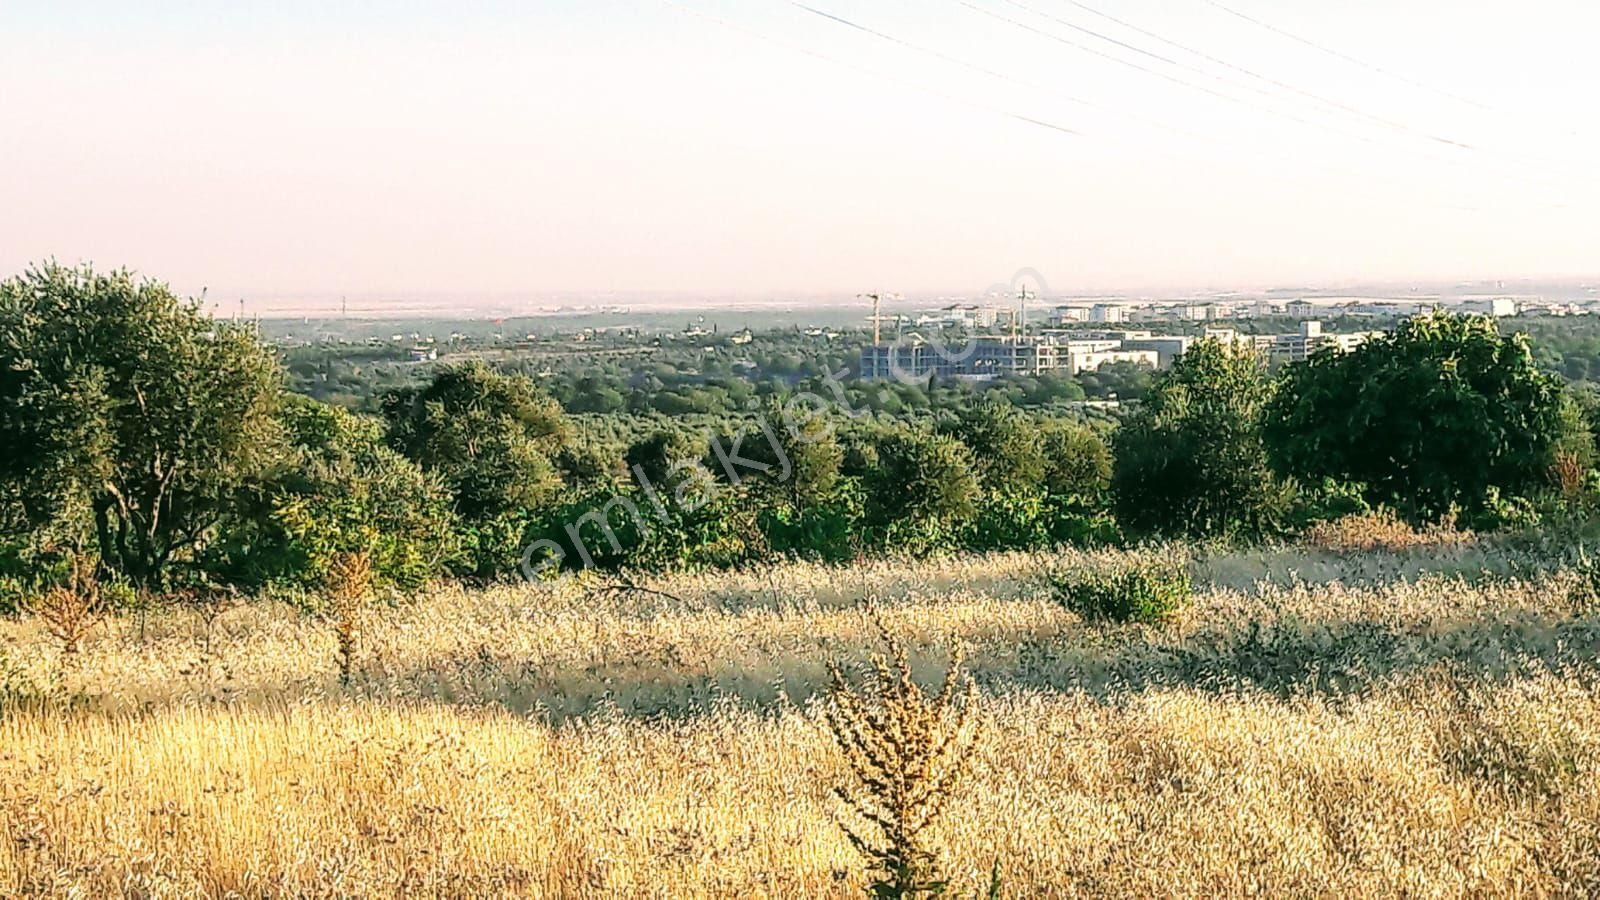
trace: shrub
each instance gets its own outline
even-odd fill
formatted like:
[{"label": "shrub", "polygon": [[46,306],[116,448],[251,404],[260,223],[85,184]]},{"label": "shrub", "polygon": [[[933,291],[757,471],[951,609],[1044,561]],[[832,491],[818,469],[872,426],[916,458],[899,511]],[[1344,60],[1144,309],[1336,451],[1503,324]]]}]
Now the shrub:
[{"label": "shrub", "polygon": [[856,532],[861,517],[862,497],[856,479],[841,479],[830,497],[799,510],[782,506],[760,510],[758,516],[761,532],[773,552],[804,559],[814,559],[832,563],[842,563],[854,558],[859,550]]},{"label": "shrub", "polygon": [[1524,496],[1509,495],[1496,485],[1486,489],[1481,505],[1468,520],[1471,527],[1484,531],[1530,531],[1540,528],[1543,522],[1540,510],[1534,501]]},{"label": "shrub", "polygon": [[1094,567],[1073,567],[1052,571],[1047,576],[1052,595],[1065,606],[1086,619],[1124,623],[1133,622],[1156,624],[1169,618],[1185,605],[1193,591],[1186,565],[1166,560],[1142,560],[1137,562],[1120,564],[1109,569]]},{"label": "shrub", "polygon": [[1545,486],[1548,470],[1558,452],[1567,451],[1581,464],[1595,452],[1576,404],[1565,394],[1557,378],[1539,369],[1524,335],[1502,335],[1493,318],[1439,313],[1406,319],[1390,334],[1370,340],[1348,353],[1326,352],[1284,369],[1277,392],[1266,408],[1262,430],[1274,471],[1304,481],[1329,478],[1363,485],[1369,502],[1394,507],[1410,521],[1428,521],[1456,507],[1473,516],[1506,498],[1527,496]]},{"label": "shrub", "polygon": [[1391,510],[1382,509],[1374,511],[1347,515],[1334,520],[1315,523],[1304,535],[1305,543],[1315,548],[1342,553],[1358,553],[1378,551],[1399,552],[1424,547],[1446,546],[1463,542],[1469,535],[1455,530],[1453,520],[1448,518],[1434,525],[1421,529],[1414,528]]},{"label": "shrub", "polygon": [[[370,550],[374,576],[379,584],[413,592],[441,573],[460,543],[450,495],[438,478],[383,444],[382,422],[306,398],[287,397],[278,415],[290,449],[284,466],[260,484],[249,486],[235,516],[224,522],[221,538],[206,552],[206,565],[220,580],[250,588],[276,587],[313,590],[324,581],[337,554]],[[503,552],[514,562],[516,548]]]},{"label": "shrub", "polygon": [[876,444],[877,466],[865,476],[867,525],[883,536],[882,542],[889,547],[904,545],[916,550],[949,544],[958,533],[961,524],[975,515],[982,493],[977,477],[972,451],[954,438],[920,430],[906,429],[889,433]]},{"label": "shrub", "polygon": [[439,368],[427,385],[390,392],[381,403],[391,446],[441,482],[453,500],[453,511],[467,534],[460,574],[489,577],[515,568],[526,515],[560,504],[564,486],[553,458],[570,443],[572,430],[559,405],[526,377],[501,374],[479,360]]},{"label": "shrub", "polygon": [[1362,485],[1339,481],[1329,477],[1316,481],[1293,483],[1293,498],[1288,523],[1292,531],[1303,533],[1315,524],[1338,519],[1348,516],[1373,512],[1373,507],[1365,500],[1366,488]]},{"label": "shrub", "polygon": [[1118,522],[1133,533],[1202,538],[1257,538],[1277,533],[1288,511],[1290,497],[1285,485],[1269,471],[1261,426],[1261,407],[1271,391],[1263,358],[1252,349],[1209,339],[1195,343],[1157,382],[1146,399],[1114,436],[1113,495]]},{"label": "shrub", "polygon": [[85,554],[71,557],[69,570],[65,581],[33,595],[26,605],[26,609],[38,618],[46,631],[59,643],[64,660],[74,658],[79,651],[83,640],[97,627],[108,611],[95,570],[97,563]]}]

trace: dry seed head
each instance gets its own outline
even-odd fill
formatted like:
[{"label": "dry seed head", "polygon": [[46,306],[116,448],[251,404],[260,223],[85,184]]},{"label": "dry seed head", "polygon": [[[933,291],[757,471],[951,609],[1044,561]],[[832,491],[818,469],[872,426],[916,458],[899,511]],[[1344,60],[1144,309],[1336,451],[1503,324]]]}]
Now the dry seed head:
[{"label": "dry seed head", "polygon": [[834,690],[824,718],[853,778],[847,786],[835,786],[834,793],[862,824],[854,827],[842,820],[838,823],[849,842],[871,862],[875,893],[898,897],[937,892],[944,883],[938,874],[936,854],[928,847],[928,830],[940,816],[963,774],[970,768],[975,732],[970,726],[973,687],[963,671],[961,654],[955,654],[940,692],[930,696],[914,682],[905,646],[891,639],[880,617],[873,613],[873,623],[890,651],[873,656],[870,674],[862,690],[853,688],[838,665],[828,664]]},{"label": "dry seed head", "polygon": [[104,617],[107,611],[96,573],[96,563],[85,554],[75,554],[70,557],[68,578],[65,583],[54,586],[34,596],[27,605],[28,610],[38,617],[47,631],[60,645],[63,655],[75,655],[79,650],[82,642]]}]

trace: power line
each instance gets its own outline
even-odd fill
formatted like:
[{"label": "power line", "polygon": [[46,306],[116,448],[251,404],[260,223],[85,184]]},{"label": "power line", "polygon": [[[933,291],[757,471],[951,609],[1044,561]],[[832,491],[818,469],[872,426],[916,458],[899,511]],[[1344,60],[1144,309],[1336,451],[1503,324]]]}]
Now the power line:
[{"label": "power line", "polygon": [[1420,89],[1432,92],[1483,110],[1489,110],[1489,107],[1479,102],[1427,84],[1413,78],[1359,58],[1278,27],[1215,0],[1203,0],[1209,5],[1265,30],[1346,62],[1369,70]]},{"label": "power line", "polygon": [[[1323,129],[1375,147],[1379,143],[1367,135],[1355,133],[1323,123],[1313,122],[1283,110],[1254,103],[1212,89],[1083,44],[1020,20],[978,5],[968,0],[953,0],[958,4],[983,15],[1044,38],[1194,90],[1257,109],[1311,128]],[[1529,183],[1556,186],[1542,171],[1520,171],[1501,173]],[[1497,157],[1524,170],[1534,169],[1537,162],[1504,153],[1492,153]],[[1449,145],[1454,149],[1476,153],[1477,148],[1447,139],[1429,135],[1433,140]],[[1425,152],[1419,149],[1427,159],[1447,165],[1460,165],[1463,161]],[[1014,6],[1033,11],[1024,4],[1011,0],[1004,0]],[[1055,19],[1047,14],[1035,13],[1047,18]]]},{"label": "power line", "polygon": [[[932,95],[951,102],[997,114],[1022,122],[1073,136],[1083,136],[1083,132],[1056,122],[1003,107],[965,99],[927,85],[897,77],[787,41],[781,40],[672,0],[660,1],[680,12],[767,43]],[[797,0],[785,0],[789,4],[809,13],[880,39],[1007,82],[1050,92],[1076,103],[1115,114],[1127,116],[1176,133],[1207,140],[1217,140],[1215,136],[1199,133],[1118,107],[1112,107],[1016,78],[1008,74],[895,36],[827,12]],[[1156,76],[1186,84],[1182,80],[1044,31],[962,0],[961,5],[1034,33]],[[1312,167],[1334,175],[1370,179],[1373,174],[1312,163]],[[1339,132],[1356,140],[1372,143],[1366,136]],[[1294,116],[1279,114],[1307,126],[1315,124]],[[1275,158],[1246,148],[1241,152],[1266,158]],[[1175,154],[1157,150],[1158,155],[1177,159]],[[1192,86],[1198,90],[1215,93],[1202,86]],[[1224,94],[1217,94],[1225,99],[1241,102]]]},{"label": "power line", "polygon": [[[1120,107],[1108,106],[1013,76],[907,40],[835,14],[816,8],[798,0],[786,0],[790,5],[841,25],[908,49],[1011,83],[1032,89],[1044,91],[1088,107],[1141,122],[1181,136],[1223,145],[1216,135],[1185,128]],[[1251,148],[1233,150],[1277,162],[1288,162],[1299,167],[1304,161],[1282,155],[1265,153]],[[1313,164],[1313,168],[1335,175],[1370,178],[1366,173]],[[1178,155],[1165,150],[1142,147],[1142,151],[1166,158],[1183,161]]]},{"label": "power line", "polygon": [[1466,144],[1418,131],[1406,125],[1370,113],[1341,101],[1323,96],[1216,56],[1191,46],[1184,44],[1095,8],[1078,0],[1065,0],[1070,4],[1089,13],[1172,47],[1194,55],[1211,63],[1224,67],[1278,88],[1304,97],[1335,109],[1391,127],[1397,128],[1457,147],[1468,147]]},{"label": "power line", "polygon": [[[1039,10],[1017,0],[1002,0],[1007,4],[1080,32],[1193,73],[1236,85],[1240,83],[1221,78],[1215,74],[1106,35],[1050,13]],[[1314,95],[1307,95],[1317,100],[1329,103],[1345,111],[1367,119],[1388,128],[1464,150],[1475,149],[1465,143],[1417,129],[1407,125],[1367,113],[1358,109],[1332,101],[1325,101]],[[1249,89],[1258,90],[1252,86],[1246,85]]]},{"label": "power line", "polygon": [[1049,86],[1026,80],[896,36],[796,0],[786,0],[790,5],[815,15],[896,45],[985,75],[1003,81],[1033,90],[1043,91],[1070,102],[1095,110],[1132,119],[1191,138],[1207,138],[1206,134],[1177,126],[1119,107],[1099,103]]},{"label": "power line", "polygon": [[[1414,87],[1440,95],[1483,111],[1494,113],[1502,112],[1485,104],[1399,73],[1288,31],[1214,0],[1204,0],[1207,4],[1262,29],[1356,66],[1364,68]],[[1474,149],[1533,171],[1536,176],[1547,176],[1546,168],[1553,166],[1564,168],[1573,164],[1568,160],[1555,160],[1544,156],[1505,152],[1493,148],[1471,147]],[[1565,173],[1570,177],[1589,177],[1593,174],[1587,165],[1580,173],[1569,168]],[[1097,12],[1078,0],[1067,0],[1075,5],[1111,19],[1107,14]],[[1575,137],[1577,132],[1568,132],[1567,136]],[[1122,23],[1127,27],[1139,29],[1128,23]],[[1230,65],[1225,61],[1217,61],[1221,64]],[[1165,39],[1151,33],[1159,40]],[[1191,52],[1201,53],[1191,48]],[[1288,89],[1297,90],[1290,85]]]},{"label": "power line", "polygon": [[[1315,123],[1290,113],[1272,107],[1262,106],[1127,59],[1115,55],[1037,27],[1022,21],[975,4],[969,0],[953,0],[958,4],[980,14],[1052,41],[1192,90],[1269,113],[1311,128],[1323,127]],[[1361,135],[1345,135],[1367,143],[1372,143],[1371,139]]]},{"label": "power line", "polygon": [[[936,49],[927,47],[796,0],[785,0],[788,4],[822,18],[893,44],[1006,82],[1049,93],[1090,108],[1138,121],[1181,136],[1221,144],[1216,135],[1182,127],[1120,107],[1098,103],[1048,86],[1021,79]],[[1265,159],[1299,164],[1303,161],[1275,154],[1269,154],[1247,148],[1242,152]],[[1343,176],[1369,177],[1364,173],[1317,165],[1315,167],[1328,173]],[[1177,158],[1174,154],[1155,150],[1157,155],[1169,158]]]},{"label": "power line", "polygon": [[686,14],[700,18],[741,34],[868,75],[933,95],[947,101],[993,113],[1069,136],[1082,137],[1082,131],[1047,120],[959,97],[926,85],[910,81],[872,69],[802,46],[777,39],[711,14],[687,6],[674,0],[659,0],[664,4]]},{"label": "power line", "polygon": [[[1442,96],[1482,111],[1503,115],[1505,111],[1391,70],[1276,26],[1214,0],[1205,0],[1209,5],[1262,29],[1361,68],[1367,69],[1416,88]],[[1574,161],[1552,159],[1544,156],[1506,153],[1484,148],[1477,148],[1506,160],[1531,167],[1570,166]],[[1563,137],[1582,137],[1575,131],[1563,131]],[[1582,170],[1583,177],[1592,174],[1589,166],[1585,165]],[[1076,0],[1067,0],[1081,7],[1090,8]],[[1567,174],[1575,174],[1569,169]]]}]

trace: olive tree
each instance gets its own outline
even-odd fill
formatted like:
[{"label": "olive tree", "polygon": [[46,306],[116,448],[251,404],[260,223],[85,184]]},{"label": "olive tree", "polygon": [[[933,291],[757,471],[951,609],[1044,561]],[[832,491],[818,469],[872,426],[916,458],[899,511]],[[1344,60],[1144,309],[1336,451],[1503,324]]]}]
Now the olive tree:
[{"label": "olive tree", "polygon": [[0,485],[15,513],[6,517],[11,528],[41,528],[74,517],[106,568],[143,587],[161,586],[171,564],[208,540],[233,501],[236,487],[261,470],[278,453],[273,417],[281,382],[280,369],[251,326],[213,320],[194,299],[181,299],[166,285],[123,270],[106,273],[48,263],[0,283]]}]

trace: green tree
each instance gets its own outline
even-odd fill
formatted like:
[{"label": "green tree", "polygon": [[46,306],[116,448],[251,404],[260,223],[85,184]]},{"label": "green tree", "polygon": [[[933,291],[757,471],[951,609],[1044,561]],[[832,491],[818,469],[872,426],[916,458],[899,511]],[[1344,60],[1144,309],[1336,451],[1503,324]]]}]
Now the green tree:
[{"label": "green tree", "polygon": [[213,320],[192,300],[179,299],[166,285],[122,271],[104,273],[49,263],[0,284],[0,483],[25,527],[40,527],[80,509],[105,567],[143,586],[160,587],[171,565],[208,540],[234,501],[236,487],[264,469],[279,451],[272,420],[282,380],[279,368],[251,327]]},{"label": "green tree", "polygon": [[377,582],[408,590],[419,588],[442,571],[455,546],[455,525],[449,493],[440,480],[384,444],[382,422],[293,394],[285,400],[280,416],[291,451],[274,475],[249,492],[254,499],[226,524],[213,554],[219,570],[236,582],[250,585],[283,584],[309,588],[322,583],[340,554],[367,553]]},{"label": "green tree", "polygon": [[841,475],[845,452],[835,432],[836,425],[825,412],[794,399],[782,403],[775,398],[763,403],[757,421],[758,431],[747,431],[741,449],[742,455],[772,467],[763,480],[769,485],[768,496],[777,497],[797,511],[821,502],[832,495]]},{"label": "green tree", "polygon": [[562,482],[553,458],[570,442],[571,429],[558,403],[524,376],[501,374],[476,361],[441,367],[427,385],[390,392],[382,404],[391,446],[442,480],[452,495],[454,510],[464,526],[466,572],[485,577],[514,570],[519,564],[528,529],[541,510],[559,502]]},{"label": "green tree", "polygon": [[921,430],[904,429],[890,432],[876,444],[877,468],[866,476],[868,524],[879,530],[891,546],[901,544],[914,548],[947,542],[960,524],[974,515],[982,493],[971,450],[955,438]]},{"label": "green tree", "polygon": [[1137,532],[1195,536],[1258,536],[1275,528],[1284,510],[1285,493],[1268,468],[1259,417],[1271,389],[1262,358],[1251,349],[1210,339],[1197,342],[1157,379],[1143,403],[1114,437],[1113,490],[1118,521]]},{"label": "green tree", "polygon": [[1039,432],[1033,423],[1005,400],[987,399],[966,407],[944,424],[941,430],[956,437],[972,451],[983,486],[990,490],[1029,490],[1043,482],[1046,467]]},{"label": "green tree", "polygon": [[758,519],[768,547],[777,552],[833,561],[848,559],[855,551],[854,534],[860,518],[860,497],[854,481],[843,477],[845,450],[836,433],[838,424],[823,410],[794,397],[785,403],[771,397],[763,406],[758,418],[760,433],[746,432],[743,455],[772,468],[755,482],[754,498],[762,503]]},{"label": "green tree", "polygon": [[[1544,485],[1556,448],[1585,445],[1581,419],[1564,399],[1557,379],[1537,369],[1524,335],[1501,336],[1492,318],[1438,313],[1405,320],[1392,334],[1370,341],[1347,353],[1327,352],[1285,369],[1277,396],[1267,409],[1265,436],[1275,468],[1304,482],[1326,478],[1363,485],[1368,501],[1391,505],[1414,520],[1432,519],[1458,506],[1470,512],[1481,510],[1492,495],[1525,496]],[[1592,448],[1581,446],[1585,460],[1592,457]]]},{"label": "green tree", "polygon": [[1129,362],[1114,362],[1105,364],[1094,370],[1081,373],[1078,378],[1083,391],[1088,397],[1104,399],[1114,398],[1123,401],[1142,399],[1148,392],[1155,378],[1155,372],[1149,365]]},{"label": "green tree", "polygon": [[496,373],[481,361],[441,367],[427,385],[393,391],[382,402],[392,446],[430,472],[438,473],[452,492],[457,512],[468,521],[482,521],[502,514],[541,506],[561,487],[552,458],[570,439],[570,428],[558,404],[525,377]]},{"label": "green tree", "polygon": [[1092,428],[1064,419],[1049,419],[1038,430],[1043,461],[1044,482],[1050,494],[1092,501],[1102,498],[1109,485],[1112,469],[1111,452],[1105,441]]},{"label": "green tree", "polygon": [[703,464],[707,451],[704,442],[684,429],[668,428],[655,431],[630,445],[624,455],[629,481],[637,482],[642,478],[653,489],[670,498],[679,487],[688,483],[703,484],[711,479]]}]

